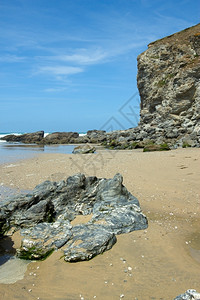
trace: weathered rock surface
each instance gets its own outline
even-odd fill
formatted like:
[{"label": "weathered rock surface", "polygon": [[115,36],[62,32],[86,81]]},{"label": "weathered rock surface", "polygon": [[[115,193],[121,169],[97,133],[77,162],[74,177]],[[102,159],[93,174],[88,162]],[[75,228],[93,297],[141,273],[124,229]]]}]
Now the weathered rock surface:
[{"label": "weathered rock surface", "polygon": [[190,289],[185,292],[185,293],[178,296],[173,300],[200,300],[200,292],[199,294],[196,290],[192,289]]},{"label": "weathered rock surface", "polygon": [[148,137],[158,141],[158,138],[163,141],[170,140],[175,142],[180,146],[184,141],[190,143],[193,141],[191,146],[200,146],[200,136],[199,132],[200,124],[200,23],[196,26],[189,28],[170,36],[154,42],[150,44],[148,50],[138,56],[138,87],[141,99],[141,109],[140,113],[141,117],[139,126],[143,131],[148,133]]},{"label": "weathered rock surface", "polygon": [[73,151],[72,152],[72,153],[77,154],[81,154],[94,153],[96,150],[97,149],[93,146],[89,144],[85,144],[83,145],[82,145],[75,147]]},{"label": "weathered rock surface", "polygon": [[43,143],[46,144],[66,144],[71,143],[71,139],[72,140],[79,137],[79,134],[76,132],[56,132],[49,134],[43,139]]},{"label": "weathered rock surface", "polygon": [[[116,242],[116,234],[126,233],[136,230],[145,229],[148,225],[146,217],[142,213],[138,201],[122,184],[123,179],[120,174],[116,174],[113,179],[108,179],[92,177],[86,177],[82,174],[78,174],[68,178],[66,181],[54,182],[47,181],[39,185],[30,193],[26,195],[22,194],[14,197],[10,197],[0,203],[0,232],[2,236],[12,228],[21,229],[21,234],[23,237],[21,247],[17,252],[19,257],[29,259],[42,259],[46,257],[53,251],[64,246],[64,256],[66,261],[76,261],[87,260],[111,248]],[[90,215],[90,220],[85,224],[73,226],[70,222],[75,219],[79,215]]]},{"label": "weathered rock surface", "polygon": [[13,135],[7,135],[0,139],[10,142],[20,142],[28,144],[29,143],[38,143],[43,140],[44,135],[44,131],[39,131],[37,132],[24,134],[20,135],[16,135],[12,134]]},{"label": "weathered rock surface", "polygon": [[72,262],[88,260],[97,255],[102,253],[107,250],[111,249],[114,244],[115,244],[117,240],[115,234],[111,232],[99,224],[95,225],[81,224],[83,225],[78,225],[73,227],[72,231],[73,237],[67,243],[65,248],[64,246],[64,251],[65,261]]}]

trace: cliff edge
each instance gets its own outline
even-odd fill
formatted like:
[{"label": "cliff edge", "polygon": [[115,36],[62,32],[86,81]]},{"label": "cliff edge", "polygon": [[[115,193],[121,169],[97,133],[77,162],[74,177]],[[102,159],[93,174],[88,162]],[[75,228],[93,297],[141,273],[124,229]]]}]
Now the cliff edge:
[{"label": "cliff edge", "polygon": [[147,50],[138,56],[138,71],[137,80],[141,101],[140,121],[139,126],[141,130],[148,133],[148,137],[160,142],[168,140],[176,142],[181,146],[184,142],[190,144],[190,146],[200,146],[200,23],[195,26],[191,27],[167,37],[156,41],[149,44]]}]

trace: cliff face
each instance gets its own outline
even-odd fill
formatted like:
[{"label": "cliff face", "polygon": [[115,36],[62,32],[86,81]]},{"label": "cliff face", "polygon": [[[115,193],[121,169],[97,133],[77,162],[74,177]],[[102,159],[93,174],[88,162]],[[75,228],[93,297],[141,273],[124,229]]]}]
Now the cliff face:
[{"label": "cliff face", "polygon": [[200,24],[198,24],[175,34],[149,44],[147,50],[138,56],[138,74],[137,78],[139,91],[141,99],[141,115],[139,127],[145,132],[148,132],[148,137],[150,138],[163,140],[174,139],[180,144],[184,142],[190,141],[191,146],[200,146]]}]

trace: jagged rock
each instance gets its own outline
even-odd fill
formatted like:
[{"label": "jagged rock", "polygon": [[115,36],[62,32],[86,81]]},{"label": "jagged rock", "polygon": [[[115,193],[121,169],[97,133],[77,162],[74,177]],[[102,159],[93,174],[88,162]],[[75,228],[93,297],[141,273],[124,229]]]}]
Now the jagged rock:
[{"label": "jagged rock", "polygon": [[180,295],[173,299],[176,300],[200,300],[200,292],[199,294],[196,290],[192,289],[188,289],[185,293]]},{"label": "jagged rock", "polygon": [[7,135],[0,139],[2,140],[6,140],[8,142],[20,142],[28,144],[29,143],[40,143],[44,136],[44,131],[39,131],[37,132],[24,134],[20,135],[16,135],[12,134],[13,135]]},{"label": "jagged rock", "polygon": [[50,134],[49,134],[43,139],[43,143],[46,144],[67,144],[71,142],[71,140],[79,137],[79,134],[76,132],[55,132]]},{"label": "jagged rock", "polygon": [[97,150],[96,149],[95,147],[88,144],[84,144],[86,145],[82,145],[75,147],[72,153],[77,154],[82,154],[93,153]]},{"label": "jagged rock", "polygon": [[92,143],[98,143],[102,142],[106,140],[106,131],[102,130],[91,130],[87,131],[87,136],[91,144]]},{"label": "jagged rock", "polygon": [[[191,134],[200,124],[200,83],[199,79],[200,69],[199,53],[200,37],[200,24],[197,25],[189,28],[170,36],[154,42],[150,44],[148,49],[138,56],[138,74],[137,78],[139,91],[141,99],[141,117],[139,125],[141,129],[145,128],[146,124],[150,125],[154,127],[164,129],[160,134],[167,140],[171,140],[175,142],[178,137],[180,146],[180,139],[187,134]],[[193,142],[192,146],[199,146],[199,140],[193,136]],[[156,139],[160,136],[158,130],[153,139]],[[181,133],[181,128],[185,129]],[[150,134],[148,138],[152,138]]]},{"label": "jagged rock", "polygon": [[53,223],[46,223],[44,222],[32,227],[23,229],[21,231],[21,235],[25,237],[22,240],[20,249],[17,250],[17,254],[19,258],[26,259],[32,259],[36,260],[45,258],[55,250],[60,248],[70,239],[72,235],[70,222],[67,220],[59,219]]},{"label": "jagged rock", "polygon": [[[42,259],[49,255],[52,251],[65,245],[64,254],[65,260],[70,261],[87,260],[100,253],[111,248],[116,241],[116,234],[126,233],[136,230],[147,228],[148,224],[146,217],[142,213],[138,201],[125,187],[122,183],[123,179],[120,174],[116,174],[113,179],[108,179],[92,177],[86,177],[82,174],[78,174],[73,176],[68,177],[66,181],[56,182],[47,181],[37,186],[31,193],[8,198],[0,203],[0,231],[1,235],[5,234],[12,226],[17,229],[21,228],[21,235],[24,236],[21,247],[18,251],[19,257],[31,259]],[[72,227],[70,223],[77,215],[92,215],[87,224]],[[81,243],[77,244],[80,239]]]},{"label": "jagged rock", "polygon": [[98,224],[94,225],[90,225],[86,224],[87,225],[80,225],[74,226],[72,230],[73,238],[69,240],[64,248],[64,257],[65,261],[72,262],[87,260],[89,260],[95,256],[102,253],[106,250],[111,249],[114,244],[115,244],[117,240],[115,235],[102,226]]}]

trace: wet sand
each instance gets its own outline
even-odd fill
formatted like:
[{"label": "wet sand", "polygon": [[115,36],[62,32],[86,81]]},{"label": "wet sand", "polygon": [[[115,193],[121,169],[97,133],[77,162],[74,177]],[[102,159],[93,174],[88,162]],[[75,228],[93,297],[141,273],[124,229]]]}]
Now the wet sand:
[{"label": "wet sand", "polygon": [[111,151],[99,150],[97,154],[80,155],[64,154],[42,154],[32,159],[19,161],[15,163],[0,166],[0,185],[26,190],[32,189],[35,185],[47,180],[58,181],[80,172],[101,177],[111,178],[119,171],[124,177],[124,184],[132,194],[138,198],[142,209],[149,221],[149,225],[147,229],[117,236],[117,242],[112,249],[96,257],[90,261],[70,264],[63,261],[61,250],[53,253],[47,260],[40,262],[33,262],[29,264],[24,278],[13,284],[0,284],[0,299],[54,299],[58,300],[93,299],[109,300],[122,299],[134,300],[157,299],[173,299],[191,287],[200,291],[200,149],[179,149],[167,152],[160,152],[144,153],[140,150],[124,151]]}]

